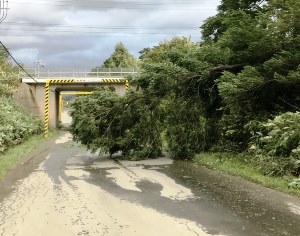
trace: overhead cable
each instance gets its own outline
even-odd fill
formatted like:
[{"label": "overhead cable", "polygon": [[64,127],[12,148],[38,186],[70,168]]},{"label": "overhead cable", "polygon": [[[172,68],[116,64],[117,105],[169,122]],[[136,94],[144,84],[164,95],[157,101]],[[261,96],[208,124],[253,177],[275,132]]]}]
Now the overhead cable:
[{"label": "overhead cable", "polygon": [[[39,82],[24,69],[24,68],[14,57],[3,43],[0,40],[0,44],[6,52],[16,64],[19,68],[23,70],[26,74],[27,75],[32,79],[38,84],[42,84]],[[56,91],[52,90],[50,90],[54,93],[56,93]]]}]

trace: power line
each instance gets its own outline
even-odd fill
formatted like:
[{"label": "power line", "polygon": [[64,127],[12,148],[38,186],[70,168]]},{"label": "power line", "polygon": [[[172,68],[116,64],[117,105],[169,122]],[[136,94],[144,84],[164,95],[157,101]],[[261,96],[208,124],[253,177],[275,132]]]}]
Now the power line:
[{"label": "power line", "polygon": [[185,34],[194,35],[195,33],[199,34],[199,27],[195,26],[163,26],[151,27],[129,26],[110,26],[88,25],[68,25],[60,24],[62,25],[40,24],[36,25],[32,23],[26,23],[10,22],[3,24],[4,26],[1,35],[6,35],[5,32],[14,31],[19,33],[13,33],[9,36],[76,36],[103,37],[135,36],[142,35],[178,35]]},{"label": "power line", "polygon": [[4,25],[23,26],[28,27],[26,26],[33,27],[50,27],[69,28],[86,28],[91,29],[89,28],[104,29],[165,29],[192,29],[199,28],[199,26],[187,26],[189,25],[183,26],[185,25],[179,26],[158,26],[154,27],[140,26],[117,25],[108,26],[94,25],[77,25],[57,24],[50,24],[40,23],[20,22],[6,22],[2,24]]},{"label": "power line", "polygon": [[[206,4],[200,3],[196,1],[185,1],[178,2],[171,1],[167,2],[163,2],[143,1],[127,1],[113,0],[109,1],[93,0],[56,0],[54,1],[43,0],[39,1],[34,1],[34,4],[37,4],[45,2],[66,3],[88,3],[107,4],[125,4],[129,5],[131,4],[138,5],[136,4],[149,5],[185,5],[189,4],[198,5],[212,6],[214,4]],[[15,1],[10,1],[13,2]]]},{"label": "power line", "polygon": [[[185,28],[187,27],[156,27],[148,28],[124,26],[105,27],[95,26],[79,26],[77,29],[77,26],[64,26],[62,25],[58,27],[54,26],[45,27],[32,25],[28,26],[27,25],[18,27],[18,25],[10,25],[3,28],[2,33],[3,37],[5,34],[5,32],[11,31],[20,32],[13,34],[8,35],[11,36],[72,36],[84,36],[99,37],[128,36],[149,35],[169,35],[194,34],[199,32],[199,28],[193,27]],[[35,33],[28,33],[33,32]]]},{"label": "power line", "polygon": [[[179,33],[182,33],[182,31],[172,32],[147,32],[135,31],[129,32],[131,31],[124,31],[124,32],[117,30],[119,31],[89,31],[71,30],[66,30],[48,29],[16,29],[8,28],[3,30],[8,31],[13,31],[38,32],[42,32],[46,34],[49,33],[78,33],[97,34],[132,34],[137,35],[135,34],[148,35],[153,35],[157,34],[159,35],[164,34],[162,35],[167,35],[171,34],[171,35]],[[195,30],[192,31],[196,31],[196,28]],[[73,35],[75,34],[70,34]]]},{"label": "power line", "polygon": [[[43,28],[38,26],[36,27],[24,27],[20,28],[15,26],[12,27],[3,28],[3,30],[14,30],[33,31],[45,31],[45,29],[52,32],[88,32],[97,33],[97,32],[101,33],[105,33],[105,31],[96,31],[97,30],[109,30],[109,33],[115,31],[119,32],[120,30],[124,31],[135,30],[137,30],[132,33],[137,33],[136,31],[140,32],[144,31],[143,32],[151,30],[156,30],[152,32],[154,33],[158,33],[162,30],[167,31],[174,30],[178,31],[179,30],[199,30],[199,28],[183,28],[185,27],[179,28],[166,28],[168,27],[162,28],[135,28],[116,28],[110,27],[112,28],[106,27],[101,28],[99,27],[92,28],[94,27],[88,28],[89,27],[84,28],[66,27],[61,28],[57,27],[47,27]],[[90,30],[88,31],[83,31],[85,30]],[[147,33],[151,33],[151,31]],[[95,30],[94,31],[90,31],[93,30]],[[159,32],[156,31],[159,30]]]},{"label": "power line", "polygon": [[[32,79],[38,84],[42,84],[39,82],[27,72],[24,68],[13,56],[9,51],[5,45],[0,41],[0,44],[7,53],[17,65],[20,69],[21,69]],[[56,94],[56,91],[50,89],[52,92]]]},{"label": "power line", "polygon": [[[1,36],[45,36],[43,37],[50,36],[48,37],[57,36],[71,36],[104,37],[130,37],[134,36],[135,37],[143,35],[188,35],[195,35],[195,36],[199,34],[199,27],[195,26],[163,26],[151,27],[129,26],[110,26],[88,25],[68,25],[60,24],[62,25],[40,24],[36,25],[32,23],[7,22],[4,25]],[[7,35],[4,33],[11,31],[20,32]]]},{"label": "power line", "polygon": [[[113,38],[118,37],[116,38],[124,37],[129,38],[127,37],[141,38],[145,37],[145,35],[139,34],[140,35],[130,34],[110,35],[92,35],[72,34],[67,35],[65,34],[58,35],[48,34],[14,34],[6,35],[0,34],[1,37],[51,37],[74,37],[74,36],[78,37],[97,38]],[[151,34],[148,36],[146,37],[157,37],[161,35],[162,36],[174,36],[174,37],[178,36],[182,36],[189,37],[187,36],[197,37],[199,36],[200,38],[200,34],[183,34],[185,33],[177,34],[165,34],[161,33],[163,34]]]},{"label": "power line", "polygon": [[[134,2],[112,1],[100,1],[102,2],[96,1],[60,1],[50,2],[45,2],[36,2],[33,4],[37,5],[69,7],[84,7],[88,8],[91,7],[94,9],[128,9],[139,10],[137,9],[170,10],[211,10],[215,10],[216,6],[212,4],[201,4],[193,2],[162,3],[144,2]],[[12,1],[11,3],[15,4],[26,5],[32,5],[32,2],[16,2]],[[178,8],[179,7],[191,7],[189,8]]]},{"label": "power line", "polygon": [[20,2],[10,1],[11,3],[18,4],[29,4],[42,5],[47,4],[47,5],[51,3],[51,5],[63,4],[66,5],[71,3],[72,4],[85,4],[89,5],[90,4],[94,4],[99,6],[103,6],[110,5],[108,6],[117,5],[123,5],[127,6],[131,5],[144,6],[183,6],[189,5],[196,6],[215,7],[215,4],[205,4],[193,1],[188,2],[184,1],[182,2],[166,2],[136,1],[119,1],[115,0],[109,1],[103,1],[95,0],[97,1],[85,0],[86,1],[79,0],[81,1],[72,0],[68,1],[58,0],[56,1],[40,1],[28,2],[24,1]]}]

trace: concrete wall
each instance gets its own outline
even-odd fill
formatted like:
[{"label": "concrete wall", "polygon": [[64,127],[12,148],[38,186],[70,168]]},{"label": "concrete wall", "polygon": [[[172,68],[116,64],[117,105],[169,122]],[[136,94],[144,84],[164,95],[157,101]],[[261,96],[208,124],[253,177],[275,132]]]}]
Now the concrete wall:
[{"label": "concrete wall", "polygon": [[30,85],[23,83],[21,83],[18,89],[14,94],[14,99],[16,103],[28,111],[39,117],[43,117],[44,113],[44,108],[45,98],[44,100],[45,94],[45,88],[39,85]]},{"label": "concrete wall", "polygon": [[[44,118],[45,100],[45,84],[31,84],[21,83],[18,89],[14,95],[14,99],[16,103],[28,111],[39,117]],[[51,90],[49,94],[49,121],[51,126],[57,127],[58,123],[59,93],[63,91],[91,91],[95,89],[100,86],[104,86],[105,85],[95,84],[51,84],[50,87]],[[125,84],[106,84],[105,86],[114,87],[117,94],[121,96],[124,96],[126,92]],[[51,91],[57,91],[55,93]]]}]

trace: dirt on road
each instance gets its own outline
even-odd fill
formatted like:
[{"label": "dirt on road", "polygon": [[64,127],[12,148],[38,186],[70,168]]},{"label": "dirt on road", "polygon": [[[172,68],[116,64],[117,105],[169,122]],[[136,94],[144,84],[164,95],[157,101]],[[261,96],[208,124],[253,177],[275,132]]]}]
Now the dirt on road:
[{"label": "dirt on road", "polygon": [[65,131],[56,141],[46,143],[8,174],[0,183],[0,236],[15,235],[50,235],[150,235],[250,235],[300,235],[300,199],[276,192],[231,176],[195,167],[190,162],[174,162],[167,158],[163,158],[139,162],[119,161],[97,154],[91,154],[71,140],[71,135]]}]

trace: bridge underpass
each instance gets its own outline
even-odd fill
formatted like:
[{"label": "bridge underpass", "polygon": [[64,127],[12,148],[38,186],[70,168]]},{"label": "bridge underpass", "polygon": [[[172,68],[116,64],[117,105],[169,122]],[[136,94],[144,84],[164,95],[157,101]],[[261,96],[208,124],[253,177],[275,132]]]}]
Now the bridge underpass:
[{"label": "bridge underpass", "polygon": [[[75,96],[81,95],[79,96],[85,95],[89,95],[93,93],[93,91],[69,91],[67,92],[60,92],[59,101],[59,111],[58,109],[59,114],[58,118],[59,124],[62,128],[68,128],[71,123],[72,119],[69,114],[70,108],[69,106],[70,102],[74,99],[74,95]],[[72,96],[70,97],[65,97],[67,96]]]},{"label": "bridge underpass", "polygon": [[129,86],[126,76],[132,75],[137,72],[133,69],[129,68],[125,69],[121,68],[122,69],[99,69],[94,72],[87,72],[87,70],[81,71],[73,69],[65,70],[67,69],[42,69],[38,70],[34,69],[27,69],[28,74],[21,73],[20,76],[22,82],[14,96],[15,101],[30,112],[42,118],[43,117],[45,121],[45,137],[47,137],[49,125],[51,125],[56,128],[59,127],[60,115],[61,113],[60,108],[61,94],[68,92],[91,92],[101,86],[110,87],[117,95],[124,96]]}]

